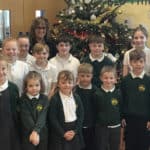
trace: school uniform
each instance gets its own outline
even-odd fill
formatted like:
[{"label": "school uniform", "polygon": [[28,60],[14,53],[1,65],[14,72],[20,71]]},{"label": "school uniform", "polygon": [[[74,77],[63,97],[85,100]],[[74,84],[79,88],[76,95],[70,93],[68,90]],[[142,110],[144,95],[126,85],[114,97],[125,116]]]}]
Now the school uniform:
[{"label": "school uniform", "polygon": [[[42,94],[36,96],[38,97],[33,98],[32,96],[24,94],[20,99],[19,115],[20,119],[21,131],[21,135],[22,149],[25,150],[47,150],[48,131],[47,126],[46,120],[47,116],[47,112],[48,104],[49,104],[47,96],[46,96]],[[32,131],[35,131],[39,134],[40,138],[40,143],[36,146],[34,146],[31,142],[30,144],[29,138]]]},{"label": "school uniform", "polygon": [[52,84],[57,82],[57,70],[55,66],[49,62],[47,64],[45,68],[43,68],[37,65],[35,61],[34,63],[31,64],[29,68],[30,71],[35,71],[41,74],[43,80],[45,85],[45,92],[44,94],[48,95],[51,89],[51,86]]},{"label": "school uniform", "polygon": [[80,64],[79,60],[76,58],[71,54],[70,54],[68,59],[61,58],[57,53],[56,56],[50,59],[49,62],[55,66],[56,66],[58,73],[63,70],[68,70],[72,72],[75,78],[77,77],[77,70]]},{"label": "school uniform", "polygon": [[[51,98],[48,116],[49,124],[50,124],[51,134],[49,141],[50,144],[49,147],[50,150],[79,150],[84,146],[83,141],[82,133],[83,113],[83,107],[80,99],[78,95],[74,94],[69,97],[67,97],[61,93],[59,92],[58,92]],[[64,137],[65,132],[69,130],[74,130],[75,134],[75,135],[71,141],[67,141]]]},{"label": "school uniform", "polygon": [[29,71],[29,69],[28,65],[24,62],[17,60],[12,64],[9,63],[8,66],[8,80],[16,84],[19,90],[19,94],[21,95],[22,94],[23,80],[25,76],[26,76]]},{"label": "school uniform", "polygon": [[96,116],[95,111],[95,107],[93,99],[94,98],[94,94],[96,90],[96,86],[94,86],[90,84],[88,87],[84,88],[82,86],[78,85],[75,87],[75,91],[80,97],[83,105],[84,111],[84,118],[82,130],[83,134],[83,136],[85,144],[84,150],[93,150],[95,146],[95,114]]},{"label": "school uniform", "polygon": [[131,72],[130,74],[125,77],[124,78],[121,83],[121,87],[123,96],[123,109],[122,118],[126,120],[127,125],[125,129],[125,133],[126,149],[129,150],[134,150],[132,149],[141,150],[147,150],[148,148],[148,131],[146,127],[148,121],[150,121],[150,77],[149,77],[144,73],[146,72],[142,72],[140,76],[136,76]]},{"label": "school uniform", "polygon": [[108,146],[110,150],[117,150],[119,149],[120,137],[120,122],[121,124],[120,111],[121,99],[122,99],[120,90],[115,87],[108,91],[102,87],[96,91],[94,99],[96,107],[96,130],[95,128],[96,135],[97,149],[100,150],[107,150]]},{"label": "school uniform", "polygon": [[0,149],[5,150],[20,150],[20,144],[18,128],[17,119],[17,104],[19,96],[19,92],[17,86],[14,84],[10,82],[6,81],[1,87],[0,85]]},{"label": "school uniform", "polygon": [[92,84],[97,86],[98,87],[100,86],[101,82],[99,78],[100,73],[101,69],[105,66],[114,65],[114,64],[107,56],[106,57],[104,53],[101,58],[97,59],[93,58],[90,53],[88,56],[83,59],[81,63],[90,63],[93,67],[93,75]]}]

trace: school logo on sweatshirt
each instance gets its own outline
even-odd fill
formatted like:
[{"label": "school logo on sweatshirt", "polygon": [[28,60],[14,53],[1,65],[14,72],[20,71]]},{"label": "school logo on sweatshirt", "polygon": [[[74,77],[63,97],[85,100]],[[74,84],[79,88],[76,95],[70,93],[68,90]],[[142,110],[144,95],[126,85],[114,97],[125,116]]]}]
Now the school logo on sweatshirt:
[{"label": "school logo on sweatshirt", "polygon": [[145,86],[142,84],[138,86],[138,90],[141,92],[144,92],[145,90]]},{"label": "school logo on sweatshirt", "polygon": [[118,104],[118,100],[116,98],[112,98],[111,100],[111,104],[114,106],[116,106]]},{"label": "school logo on sweatshirt", "polygon": [[36,110],[40,112],[41,111],[43,110],[43,106],[40,104],[38,104],[36,108]]}]

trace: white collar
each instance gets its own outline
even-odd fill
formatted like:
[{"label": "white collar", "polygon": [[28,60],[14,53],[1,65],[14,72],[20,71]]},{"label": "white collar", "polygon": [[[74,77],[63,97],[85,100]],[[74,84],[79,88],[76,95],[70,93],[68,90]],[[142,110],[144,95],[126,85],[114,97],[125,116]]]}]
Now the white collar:
[{"label": "white collar", "polygon": [[111,87],[113,88],[109,90],[105,89],[102,85],[101,87],[106,93],[111,92],[113,92],[115,90],[115,86]]},{"label": "white collar", "polygon": [[70,95],[71,96],[68,96],[64,94],[60,91],[59,90],[60,97],[64,99],[72,99],[73,97],[72,91]]},{"label": "white collar", "polygon": [[27,93],[27,95],[29,99],[33,99],[34,98],[39,99],[40,94],[35,95],[37,96],[32,96],[31,94]]},{"label": "white collar", "polygon": [[69,55],[68,59],[61,57],[57,54],[56,55],[56,59],[60,60],[61,61],[66,61],[71,62],[72,58],[72,54],[69,54]]},{"label": "white collar", "polygon": [[89,57],[92,62],[93,62],[97,60],[98,62],[102,62],[105,56],[103,52],[102,56],[99,58],[93,58],[90,52]]},{"label": "white collar", "polygon": [[144,71],[139,75],[138,76],[136,75],[131,71],[131,75],[133,79],[136,78],[144,79],[143,78],[145,74],[145,71]]},{"label": "white collar", "polygon": [[34,67],[38,70],[43,70],[41,71],[45,70],[43,71],[49,70],[49,62],[47,62],[47,66],[46,64],[45,68],[41,68],[43,67],[37,65],[36,62],[37,61],[33,62],[33,67]]},{"label": "white collar", "polygon": [[83,86],[79,84],[78,86],[82,89],[92,89],[92,84],[88,85],[87,87],[83,87]]},{"label": "white collar", "polygon": [[8,88],[8,80],[6,80],[4,84],[0,85],[0,92],[1,92]]}]

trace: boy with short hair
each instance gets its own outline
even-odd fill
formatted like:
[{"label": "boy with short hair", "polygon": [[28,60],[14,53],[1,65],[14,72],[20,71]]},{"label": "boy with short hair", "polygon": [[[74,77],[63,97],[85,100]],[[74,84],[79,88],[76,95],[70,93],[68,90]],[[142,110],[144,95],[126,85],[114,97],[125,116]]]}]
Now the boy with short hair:
[{"label": "boy with short hair", "polygon": [[80,96],[84,109],[84,117],[83,128],[82,128],[85,145],[85,146],[84,150],[93,150],[95,145],[94,143],[95,137],[95,108],[93,100],[93,96],[95,91],[96,91],[96,86],[92,85],[91,81],[93,76],[93,69],[92,65],[87,63],[82,63],[84,64],[80,64],[80,66],[78,68],[78,84],[75,89],[76,89],[75,92]]},{"label": "boy with short hair", "polygon": [[120,131],[121,121],[120,112],[122,98],[121,94],[120,89],[116,88],[115,83],[116,85],[117,77],[116,68],[111,66],[107,66],[103,67],[100,74],[100,78],[102,82],[101,87],[97,89],[94,99],[96,108],[96,130],[95,128],[97,150],[104,150],[108,149],[108,145],[110,150],[119,150],[120,138]]},{"label": "boy with short hair", "polygon": [[103,66],[109,65],[113,65],[114,64],[111,59],[109,59],[103,51],[104,51],[104,39],[102,38],[98,35],[92,35],[89,37],[88,44],[90,50],[90,54],[87,57],[82,60],[82,62],[90,63],[93,67],[94,68],[93,71],[93,76],[92,83],[98,87],[99,87],[101,83],[99,79],[99,74]]},{"label": "boy with short hair", "polygon": [[56,66],[56,67],[58,71],[58,73],[63,70],[68,70],[72,72],[76,79],[77,75],[77,69],[80,64],[79,60],[73,56],[70,52],[70,51],[72,47],[72,42],[70,38],[71,37],[69,37],[65,35],[60,35],[60,36],[57,40],[56,47],[58,51],[58,52],[55,57],[54,57],[50,59],[50,63],[51,63]]},{"label": "boy with short hair", "polygon": [[147,76],[144,71],[145,61],[146,57],[144,51],[136,50],[131,52],[130,51],[129,57],[130,55],[130,64],[132,68],[132,71],[125,77],[124,78],[121,83],[121,87],[123,96],[123,105],[122,122],[122,126],[125,127],[125,133],[126,149],[129,150],[134,150],[132,149],[139,150],[148,150],[148,129],[150,129],[150,81],[150,77]]},{"label": "boy with short hair", "polygon": [[55,87],[56,87],[57,77],[57,70],[55,66],[48,61],[49,53],[49,47],[45,44],[40,43],[36,43],[33,48],[33,55],[36,59],[35,62],[30,65],[30,70],[32,71],[36,71],[41,74],[42,77],[46,88],[45,90],[45,94],[50,98],[53,95]]}]

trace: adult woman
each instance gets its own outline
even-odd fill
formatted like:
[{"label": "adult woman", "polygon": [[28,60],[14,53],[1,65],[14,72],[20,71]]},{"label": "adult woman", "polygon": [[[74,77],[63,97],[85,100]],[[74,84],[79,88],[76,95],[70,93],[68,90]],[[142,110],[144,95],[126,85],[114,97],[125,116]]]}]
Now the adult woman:
[{"label": "adult woman", "polygon": [[51,38],[50,37],[49,23],[47,18],[43,17],[38,17],[34,19],[31,25],[29,36],[30,40],[30,53],[32,53],[33,46],[37,43],[40,43],[47,44],[50,50],[50,55],[48,56],[52,57],[55,56],[56,52],[55,44],[53,39]]}]

